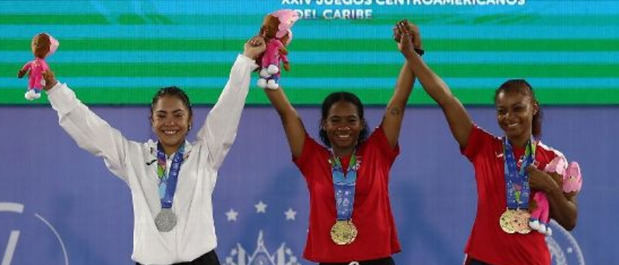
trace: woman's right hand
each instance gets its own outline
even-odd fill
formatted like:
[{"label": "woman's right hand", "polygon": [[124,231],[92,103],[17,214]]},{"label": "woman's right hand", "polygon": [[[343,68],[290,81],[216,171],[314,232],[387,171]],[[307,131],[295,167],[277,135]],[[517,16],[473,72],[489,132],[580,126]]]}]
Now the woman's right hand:
[{"label": "woman's right hand", "polygon": [[266,50],[266,46],[264,38],[260,36],[254,36],[254,37],[247,41],[244,45],[244,50],[243,55],[250,58],[255,60],[256,59]]},{"label": "woman's right hand", "polygon": [[[409,64],[410,69],[415,75],[428,95],[442,108],[448,122],[452,134],[461,147],[467,147],[468,139],[473,127],[473,123],[468,113],[460,101],[454,96],[446,83],[435,73],[425,63],[416,53],[415,49],[423,49],[420,31],[418,27],[406,20],[401,20],[394,26],[394,38],[398,43],[398,47],[407,60]],[[411,38],[406,41],[405,35]]]},{"label": "woman's right hand", "polygon": [[42,88],[47,91],[57,84],[57,81],[53,72],[50,69],[42,73],[43,77],[45,81],[45,86]]},{"label": "woman's right hand", "polygon": [[419,28],[405,19],[396,23],[396,24],[393,28],[393,33],[394,39],[398,44],[398,48],[407,59],[408,57],[414,55],[416,49],[422,50],[422,42]]}]

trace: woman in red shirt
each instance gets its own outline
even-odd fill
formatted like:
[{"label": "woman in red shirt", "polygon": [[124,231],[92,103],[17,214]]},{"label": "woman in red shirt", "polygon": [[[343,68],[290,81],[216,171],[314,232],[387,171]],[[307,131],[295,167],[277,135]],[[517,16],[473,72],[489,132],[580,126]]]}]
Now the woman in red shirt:
[{"label": "woman in red shirt", "polygon": [[[320,129],[320,137],[325,146],[319,144],[308,135],[298,114],[286,97],[282,89],[265,89],[266,94],[281,118],[293,158],[306,180],[310,196],[310,211],[308,235],[304,255],[306,259],[324,264],[394,265],[391,255],[400,251],[400,247],[390,206],[388,185],[390,168],[399,152],[398,139],[405,106],[411,92],[414,81],[413,73],[405,61],[400,74],[393,95],[388,104],[381,124],[367,137],[368,129],[364,116],[362,103],[356,95],[346,92],[336,92],[326,97],[322,105],[322,115]],[[421,50],[420,38],[415,38],[414,47]],[[399,42],[398,47],[403,48]]]},{"label": "woman in red shirt", "polygon": [[[544,192],[547,196],[550,208],[550,216],[569,231],[575,227],[577,215],[576,193],[566,195],[561,188],[561,179],[557,173],[547,173],[541,170],[553,159],[563,154],[539,142],[541,131],[541,110],[530,85],[525,80],[508,80],[495,91],[495,104],[497,111],[497,121],[505,136],[497,137],[486,132],[474,124],[461,102],[453,95],[447,85],[425,63],[414,51],[409,43],[407,50],[402,51],[408,61],[412,71],[420,81],[424,89],[442,108],[454,137],[459,144],[462,152],[474,165],[477,184],[478,201],[477,214],[465,251],[467,255],[466,264],[512,265],[517,264],[550,265],[550,255],[543,234],[528,228],[528,210],[535,206],[529,207],[528,201],[535,192]],[[408,28],[401,25],[396,30],[404,34],[411,30],[416,31],[416,27]],[[413,32],[414,36],[418,36],[420,32]]]}]

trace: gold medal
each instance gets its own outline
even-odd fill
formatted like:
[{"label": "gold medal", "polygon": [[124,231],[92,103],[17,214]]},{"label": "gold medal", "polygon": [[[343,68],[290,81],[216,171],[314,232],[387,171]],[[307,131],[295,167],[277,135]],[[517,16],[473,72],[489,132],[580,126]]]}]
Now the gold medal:
[{"label": "gold medal", "polygon": [[526,210],[516,209],[507,209],[501,216],[499,222],[501,229],[505,232],[509,234],[519,233],[520,234],[527,234],[531,232],[531,228],[529,226],[528,221],[529,223],[530,213]]},{"label": "gold medal", "polygon": [[513,220],[514,210],[507,209],[501,216],[499,220],[499,223],[501,228],[505,233],[512,234],[516,232],[516,229],[512,226]]},{"label": "gold medal", "polygon": [[531,232],[531,228],[530,228],[528,223],[529,223],[530,214],[527,210],[523,210],[519,209],[517,210],[516,210],[513,216],[513,223],[512,225],[515,229],[517,233],[522,234],[527,234]]},{"label": "gold medal", "polygon": [[358,232],[355,226],[351,220],[338,220],[332,227],[330,232],[331,238],[334,243],[338,245],[344,245],[351,244],[356,238]]}]

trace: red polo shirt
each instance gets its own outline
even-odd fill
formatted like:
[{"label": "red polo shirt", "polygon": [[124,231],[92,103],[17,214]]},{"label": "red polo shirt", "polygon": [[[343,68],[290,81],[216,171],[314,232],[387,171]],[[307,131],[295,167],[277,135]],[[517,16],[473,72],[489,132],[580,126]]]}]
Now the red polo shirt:
[{"label": "red polo shirt", "polygon": [[[468,140],[467,146],[460,151],[474,164],[478,198],[477,215],[465,251],[469,257],[494,265],[512,265],[516,264],[539,265],[551,265],[549,250],[546,244],[544,235],[534,231],[526,235],[516,234],[508,234],[502,231],[499,225],[499,218],[506,208],[506,191],[504,173],[504,162],[502,142],[501,138],[494,136],[478,127],[474,126]],[[538,168],[542,169],[555,157],[563,154],[539,142],[536,150],[535,159]],[[513,147],[515,157],[519,158],[524,152],[524,148]]]},{"label": "red polo shirt", "polygon": [[[348,245],[340,246],[331,241],[330,230],[336,220],[336,213],[334,192],[331,167],[329,163],[330,151],[316,142],[306,134],[305,140],[302,152],[298,158],[293,160],[305,177],[310,195],[310,211],[309,230],[304,255],[306,259],[316,262],[346,262],[382,258],[401,251],[391,210],[388,185],[390,168],[399,152],[399,147],[392,148],[389,144],[382,128],[378,127],[365,142],[361,144],[356,153],[361,161],[357,176],[352,221],[358,229],[358,234],[355,241]],[[344,167],[348,164],[350,157],[341,159]]]}]

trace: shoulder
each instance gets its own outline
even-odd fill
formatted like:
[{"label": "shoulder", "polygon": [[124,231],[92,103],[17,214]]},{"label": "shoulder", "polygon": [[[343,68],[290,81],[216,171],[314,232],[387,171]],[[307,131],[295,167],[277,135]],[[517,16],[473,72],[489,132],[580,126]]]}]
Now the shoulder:
[{"label": "shoulder", "polygon": [[378,126],[373,130],[367,138],[361,144],[359,148],[362,150],[368,147],[369,146],[379,145],[382,143],[387,141],[386,136],[382,128],[382,126]]},{"label": "shoulder", "polygon": [[472,129],[472,130],[471,134],[475,134],[475,136],[479,137],[487,141],[501,142],[502,137],[497,136],[493,134],[485,129],[476,124],[475,124]]},{"label": "shoulder", "polygon": [[304,151],[306,150],[312,154],[320,153],[324,153],[328,155],[330,152],[328,148],[319,143],[306,132],[305,134],[304,145],[303,147]]},{"label": "shoulder", "polygon": [[305,133],[304,142],[300,156],[297,158],[293,158],[293,160],[297,165],[301,164],[312,163],[313,160],[317,158],[319,159],[324,157],[328,157],[330,152],[327,148],[317,142],[306,132]]},{"label": "shoulder", "polygon": [[467,147],[471,145],[476,145],[476,146],[485,144],[489,143],[502,144],[502,137],[497,136],[476,124],[473,124],[471,131],[469,135],[467,143]]},{"label": "shoulder", "polygon": [[460,148],[461,153],[466,156],[471,160],[472,160],[477,156],[481,154],[493,154],[497,151],[502,150],[502,142],[501,137],[496,136],[481,127],[476,124],[474,124],[467,140],[466,146]]},{"label": "shoulder", "polygon": [[544,143],[540,140],[538,143],[537,148],[538,148],[536,152],[540,153],[541,155],[549,161],[557,157],[565,158],[564,154],[558,150]]},{"label": "shoulder", "polygon": [[364,154],[375,152],[381,154],[386,158],[393,161],[400,151],[399,144],[394,147],[390,145],[382,127],[378,125],[370,135],[359,147],[359,153]]}]

